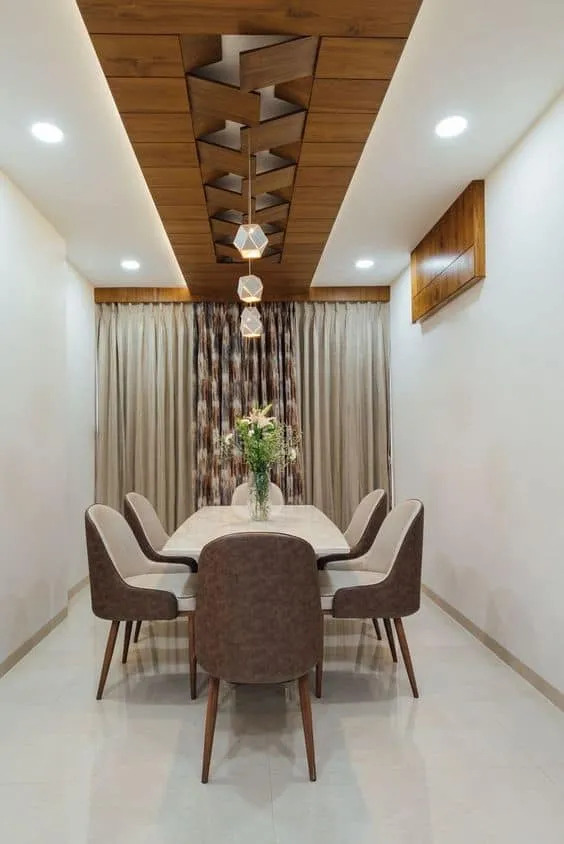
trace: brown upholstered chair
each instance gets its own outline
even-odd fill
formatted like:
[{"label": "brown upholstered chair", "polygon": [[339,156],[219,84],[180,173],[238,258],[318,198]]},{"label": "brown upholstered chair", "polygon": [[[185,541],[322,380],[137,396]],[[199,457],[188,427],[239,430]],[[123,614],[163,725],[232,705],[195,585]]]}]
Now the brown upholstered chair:
[{"label": "brown upholstered chair", "polygon": [[[355,569],[338,571],[329,569],[319,572],[323,611],[337,618],[361,619],[370,618],[383,618],[394,662],[397,658],[391,623],[393,619],[414,697],[419,696],[408,645],[402,621],[403,617],[413,614],[420,608],[424,512],[422,502],[415,500],[408,500],[394,507],[384,521],[370,550],[355,560]],[[318,691],[322,681],[318,678]]]},{"label": "brown upholstered chair", "polygon": [[310,779],[315,781],[316,771],[308,672],[322,660],[323,638],[323,623],[315,554],[311,546],[302,539],[281,534],[263,533],[246,533],[221,537],[205,546],[199,558],[198,600],[196,610],[196,637],[198,662],[210,675],[202,772],[202,783],[208,780],[217,711],[220,679],[237,684],[276,684],[298,679],[302,718]]},{"label": "brown upholstered chair", "polygon": [[[231,506],[242,506],[248,504],[249,494],[249,484],[245,482],[237,486],[234,491],[231,502]],[[270,481],[269,488],[269,496],[271,505],[276,506],[281,506],[285,504],[284,496],[281,489],[275,484]]]},{"label": "brown upholstered chair", "polygon": [[[144,496],[135,492],[129,492],[124,499],[124,515],[134,534],[143,552],[148,559],[165,563],[175,563],[187,565],[194,573],[198,568],[197,563],[193,558],[174,554],[163,553],[162,549],[169,538],[151,502]],[[138,620],[135,627],[134,642],[138,641],[142,622]]]},{"label": "brown upholstered chair", "polygon": [[101,700],[121,621],[125,621],[126,625],[122,662],[126,663],[133,621],[174,619],[179,615],[187,615],[189,628],[190,677],[191,698],[196,697],[196,666],[194,632],[194,617],[197,575],[188,571],[184,564],[152,562],[142,552],[130,528],[122,515],[108,506],[97,504],[86,510],[85,523],[92,606],[95,616],[112,621],[110,628],[96,698]]}]

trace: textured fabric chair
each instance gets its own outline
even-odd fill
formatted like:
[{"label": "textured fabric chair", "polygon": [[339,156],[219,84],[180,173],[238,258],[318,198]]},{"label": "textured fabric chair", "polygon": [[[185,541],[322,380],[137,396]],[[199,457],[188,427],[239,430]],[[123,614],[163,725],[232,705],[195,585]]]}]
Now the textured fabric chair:
[{"label": "textured fabric chair", "polygon": [[247,533],[225,536],[211,542],[203,549],[199,559],[198,600],[196,610],[196,637],[198,662],[210,674],[201,782],[208,782],[217,711],[220,680],[243,684],[277,684],[298,679],[302,718],[310,779],[315,781],[316,771],[308,672],[322,660],[323,638],[323,622],[315,554],[310,545],[301,539],[281,534]]},{"label": "textured fabric chair", "polygon": [[189,628],[190,678],[191,698],[196,697],[196,666],[194,632],[194,617],[197,575],[188,571],[184,564],[155,562],[148,559],[141,550],[132,531],[122,515],[108,506],[97,504],[86,510],[85,523],[92,607],[95,616],[111,622],[96,698],[101,700],[121,621],[125,621],[126,625],[122,662],[126,663],[133,621],[174,619],[179,615],[187,615]]},{"label": "textured fabric chair", "polygon": [[[234,491],[231,502],[231,506],[238,506],[247,505],[249,498],[249,483],[244,483],[239,485],[238,485]],[[280,506],[285,504],[284,496],[280,488],[275,484],[270,482],[269,488],[270,502],[272,506]]]},{"label": "textured fabric chair", "polygon": [[[408,645],[403,625],[402,618],[417,612],[420,606],[424,515],[424,509],[421,501],[409,500],[396,506],[386,517],[370,550],[355,560],[355,570],[339,570],[325,569],[319,573],[323,611],[337,618],[361,619],[370,618],[383,618],[394,662],[397,658],[391,623],[393,619],[414,697],[419,695]],[[320,692],[321,681],[318,677],[318,687]]]},{"label": "textured fabric chair", "polygon": [[[197,562],[192,558],[173,554],[163,553],[162,549],[169,538],[151,502],[141,494],[134,492],[126,493],[124,501],[124,515],[134,534],[144,554],[151,560],[166,563],[177,563],[186,565],[193,571],[197,571]],[[138,620],[135,627],[134,642],[138,641],[142,622]]]}]

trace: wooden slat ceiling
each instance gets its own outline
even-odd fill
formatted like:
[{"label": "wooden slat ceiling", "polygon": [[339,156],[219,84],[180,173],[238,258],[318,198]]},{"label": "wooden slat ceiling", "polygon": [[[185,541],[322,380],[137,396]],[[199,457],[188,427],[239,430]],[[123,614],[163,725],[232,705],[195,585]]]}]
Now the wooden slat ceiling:
[{"label": "wooden slat ceiling", "polygon": [[[77,0],[126,129],[183,272],[193,295],[216,297],[234,291],[243,266],[232,242],[239,220],[245,221],[249,145],[251,154],[253,219],[265,226],[270,242],[264,257],[252,265],[261,274],[268,295],[306,292],[421,3],[417,0],[271,0]],[[210,78],[209,66],[223,60],[221,35],[284,35],[286,40],[240,53],[238,86]],[[272,86],[284,109],[280,115],[261,119],[265,89]],[[240,125],[240,145],[234,149],[210,134],[223,131],[227,120]],[[270,157],[267,170],[254,157],[269,152],[280,158],[274,167]]]}]

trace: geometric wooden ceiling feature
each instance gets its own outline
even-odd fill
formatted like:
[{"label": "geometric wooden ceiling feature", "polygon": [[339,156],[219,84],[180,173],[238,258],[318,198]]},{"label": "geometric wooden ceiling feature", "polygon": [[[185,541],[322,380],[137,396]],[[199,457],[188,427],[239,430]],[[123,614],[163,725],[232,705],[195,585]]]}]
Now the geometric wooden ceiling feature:
[{"label": "geometric wooden ceiling feature", "polygon": [[318,44],[317,37],[301,38],[251,50],[242,52],[240,56],[240,86],[242,91],[249,91],[312,76],[315,64]]},{"label": "geometric wooden ceiling feature", "polygon": [[[181,268],[194,295],[215,297],[236,288],[239,268],[232,264],[239,256],[232,243],[238,224],[246,219],[248,145],[251,151],[253,218],[263,225],[271,241],[263,259],[253,263],[271,299],[274,290],[301,292],[308,287],[422,0],[299,0],[175,0],[77,0],[135,152]],[[265,35],[279,34],[281,40],[238,53],[238,74],[225,71],[224,55],[234,56],[228,36]]]}]

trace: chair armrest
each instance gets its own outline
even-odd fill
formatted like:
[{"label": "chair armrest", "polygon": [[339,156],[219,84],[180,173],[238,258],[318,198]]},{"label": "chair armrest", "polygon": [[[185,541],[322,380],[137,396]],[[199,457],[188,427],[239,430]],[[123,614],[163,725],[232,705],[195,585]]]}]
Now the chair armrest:
[{"label": "chair armrest", "polygon": [[169,556],[153,551],[149,553],[145,551],[147,558],[153,562],[159,562],[171,564],[178,564],[190,568],[192,572],[198,572],[198,565],[195,559],[190,557],[171,555]]},{"label": "chair armrest", "polygon": [[333,562],[346,561],[354,558],[352,551],[350,552],[333,554],[324,556],[317,559],[317,564],[318,570],[323,570],[328,562]]}]

